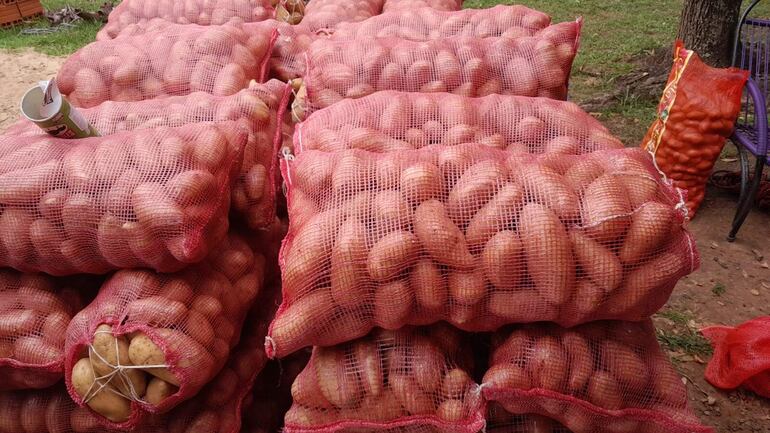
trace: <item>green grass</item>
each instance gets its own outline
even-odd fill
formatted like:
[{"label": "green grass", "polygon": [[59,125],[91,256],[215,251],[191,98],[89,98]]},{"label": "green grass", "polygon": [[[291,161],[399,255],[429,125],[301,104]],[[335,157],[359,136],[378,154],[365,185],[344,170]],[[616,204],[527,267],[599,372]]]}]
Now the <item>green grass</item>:
[{"label": "green grass", "polygon": [[725,285],[720,282],[718,282],[713,286],[711,290],[714,295],[718,297],[722,296],[726,291],[727,289]]},{"label": "green grass", "polygon": [[671,321],[673,325],[670,329],[658,328],[657,333],[658,341],[671,352],[681,352],[693,356],[710,355],[712,352],[712,348],[708,341],[695,329],[690,326],[690,322],[693,318],[692,314],[668,308],[658,313],[658,316],[662,317]]},{"label": "green grass", "polygon": [[[102,26],[98,23],[90,23],[82,22],[73,27],[54,33],[39,35],[27,35],[20,33],[23,28],[42,28],[49,27],[48,22],[45,18],[37,18],[21,25],[0,29],[0,48],[13,51],[31,48],[48,55],[59,56],[68,55],[95,39],[95,35]],[[101,6],[104,0],[40,0],[44,7],[49,10],[57,10],[68,5],[86,10],[95,11]]]}]

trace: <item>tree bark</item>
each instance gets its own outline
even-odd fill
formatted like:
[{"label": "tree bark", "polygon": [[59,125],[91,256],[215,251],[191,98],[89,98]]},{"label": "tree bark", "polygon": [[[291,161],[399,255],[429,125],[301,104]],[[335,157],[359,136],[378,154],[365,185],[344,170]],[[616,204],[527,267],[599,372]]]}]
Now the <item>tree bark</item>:
[{"label": "tree bark", "polygon": [[706,63],[715,66],[725,66],[729,65],[732,53],[733,38],[736,27],[738,23],[741,4],[741,0],[685,0],[678,31],[678,38],[683,40],[686,47],[698,53]]}]

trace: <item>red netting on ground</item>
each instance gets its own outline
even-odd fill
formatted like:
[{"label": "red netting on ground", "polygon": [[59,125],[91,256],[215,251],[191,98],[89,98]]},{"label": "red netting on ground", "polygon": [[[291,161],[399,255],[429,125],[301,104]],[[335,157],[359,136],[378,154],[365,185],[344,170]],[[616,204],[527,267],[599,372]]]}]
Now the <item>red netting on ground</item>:
[{"label": "red netting on ground", "polygon": [[749,71],[736,68],[720,69],[711,67],[704,63],[694,51],[684,49],[683,43],[679,40],[674,47],[674,63],[658,109],[658,117],[642,140],[642,146],[652,154],[660,170],[673,180],[674,185],[687,191],[687,204],[690,211],[690,218],[694,217],[705,196],[707,181],[727,139],[732,135],[736,120],[741,110],[741,98],[744,86],[749,76]]},{"label": "red netting on ground", "polygon": [[440,93],[414,94],[395,92],[380,92],[360,99],[347,99],[314,113],[297,126],[294,138],[294,152],[299,153],[305,150],[337,151],[345,149],[358,149],[379,152],[416,149],[435,144],[451,145],[474,142],[500,149],[506,149],[516,152],[578,154],[589,153],[596,150],[623,148],[623,144],[599,122],[573,103],[544,99],[497,95],[475,98]]},{"label": "red netting on ground", "polygon": [[270,61],[270,76],[286,81],[301,77],[305,72],[306,66],[305,53],[312,42],[318,37],[308,26],[302,25],[292,25],[285,23],[279,23],[277,27],[278,36],[275,42]]},{"label": "red netting on ground", "polygon": [[185,95],[200,91],[220,96],[231,95],[247,87],[250,80],[264,81],[273,44],[277,34],[273,25],[266,24],[259,27],[260,31],[254,31],[255,27],[231,24],[220,26],[173,25],[159,31],[94,42],[77,51],[63,65],[57,77],[57,82],[62,93],[68,96],[73,105],[81,107],[91,107],[108,100],[117,101],[138,101],[176,95]]},{"label": "red netting on ground", "polygon": [[[274,305],[269,296],[264,306],[251,311],[245,323],[241,340],[227,363],[217,376],[192,399],[185,402],[168,413],[160,415],[148,415],[144,423],[130,431],[136,433],[236,433],[240,432],[242,404],[251,389],[255,377],[261,370],[268,360],[261,348],[269,318],[274,310]],[[42,390],[30,391],[0,392],[0,432],[7,433],[117,433],[125,431],[106,428],[100,425],[97,418],[86,408],[76,406],[62,384]]]},{"label": "red netting on ground", "polygon": [[449,326],[439,325],[432,328],[406,328],[395,331],[376,330],[370,335],[357,341],[329,348],[315,347],[309,364],[296,379],[291,390],[294,404],[286,415],[284,431],[288,433],[312,432],[405,431],[478,432],[484,425],[483,403],[478,385],[474,384],[469,372],[473,371],[473,362],[463,337]]},{"label": "red netting on ground", "polygon": [[89,300],[85,288],[81,284],[89,285],[93,287],[96,283],[70,279],[56,279],[40,274],[25,274],[3,268],[0,272],[0,378],[0,390],[8,390],[49,387],[63,378],[64,348],[67,327],[71,319]]},{"label": "red netting on ground", "polygon": [[256,379],[252,392],[244,401],[243,408],[243,417],[242,433],[273,433],[283,431],[283,417],[292,405],[291,386],[299,374],[305,367],[310,357],[310,350],[299,352],[285,359],[268,363],[265,368]]},{"label": "red netting on ground", "polygon": [[341,23],[348,22],[356,22],[365,20],[382,12],[384,0],[312,0],[305,8],[304,16],[300,25],[305,26],[314,32],[320,30],[328,31]]},{"label": "red netting on ground", "polygon": [[514,415],[507,412],[498,403],[492,402],[488,407],[486,432],[491,433],[574,433],[556,421],[550,418],[535,414]]},{"label": "red netting on ground", "polygon": [[109,15],[108,22],[99,34],[104,38],[113,38],[125,28],[135,24],[140,24],[155,18],[160,18],[166,21],[179,24],[221,25],[234,19],[244,22],[262,21],[275,16],[270,0],[187,0],[183,1],[165,0],[124,0],[117,5]]},{"label": "red netting on ground", "polygon": [[547,14],[519,5],[499,5],[488,9],[468,9],[450,12],[427,8],[399,10],[390,11],[357,23],[343,23],[337,26],[330,37],[334,39],[378,38],[393,37],[416,41],[424,41],[458,36],[473,37],[518,37],[533,36],[550,25],[551,19]]},{"label": "red netting on ground", "polygon": [[[100,419],[106,426],[120,428],[137,425],[145,412],[163,413],[192,397],[220,371],[238,340],[245,315],[262,287],[265,264],[264,257],[239,236],[232,233],[203,262],[175,274],[161,274],[140,270],[121,270],[107,281],[94,301],[73,318],[68,329],[65,350],[65,377],[71,397],[80,404],[87,403],[91,409],[102,415]],[[150,394],[154,380],[168,390],[160,397]],[[104,410],[107,401],[112,403]]]},{"label": "red netting on ground", "polygon": [[346,98],[358,98],[369,95],[377,91],[390,90],[427,93],[446,92],[472,97],[494,94],[549,97],[555,99],[566,99],[568,79],[578,44],[580,21],[556,25],[548,28],[549,32],[530,37],[510,38],[505,37],[495,38],[458,37],[418,42],[394,38],[343,40],[316,39],[307,50],[307,71],[303,79],[307,94],[306,107],[311,111],[329,106]]},{"label": "red netting on ground", "polygon": [[555,419],[575,433],[633,432],[638,433],[676,433],[713,432],[710,428],[701,425],[687,404],[687,392],[676,371],[660,350],[652,324],[648,321],[640,323],[607,321],[587,324],[570,330],[547,324],[520,326],[501,332],[497,337],[482,387],[484,395],[488,400],[497,402],[507,411],[513,414],[535,413]]},{"label": "red netting on ground", "polygon": [[28,137],[0,136],[0,264],[26,272],[42,271],[54,275],[81,273],[98,274],[121,268],[146,267],[165,272],[172,272],[203,259],[214,245],[224,237],[227,229],[230,191],[248,137],[247,120],[189,125],[180,128],[160,127],[76,140],[59,139],[43,134]]},{"label": "red netting on ground", "polygon": [[714,348],[714,354],[706,369],[705,376],[708,381],[715,386],[724,389],[733,389],[742,385],[762,396],[770,398],[770,317],[760,317],[744,323],[736,327],[720,326],[713,326],[702,329],[702,333],[711,343]]},{"label": "red netting on ground", "polygon": [[699,260],[692,237],[683,227],[684,211],[680,195],[660,178],[647,153],[640,149],[600,150],[589,155],[529,154],[504,151],[477,144],[450,146],[435,145],[416,150],[379,154],[357,150],[334,152],[306,151],[282,166],[288,193],[290,227],[281,252],[284,301],[272,326],[267,344],[268,355],[281,357],[307,345],[332,345],[363,336],[376,326],[391,329],[445,320],[466,331],[490,331],[508,323],[551,321],[568,326],[600,319],[642,320],[657,311],[666,301],[678,279],[697,268]]},{"label": "red netting on ground", "polygon": [[[287,84],[276,80],[272,80],[265,84],[252,83],[248,88],[230,96],[219,97],[202,92],[198,92],[185,96],[134,102],[117,102],[109,101],[92,108],[79,110],[94,128],[104,137],[121,132],[162,127],[181,127],[195,123],[247,120],[243,123],[249,128],[249,136],[244,149],[240,172],[232,190],[231,203],[234,210],[247,221],[251,228],[263,228],[275,218],[275,197],[279,176],[277,154],[283,140],[281,128],[291,90]],[[8,129],[5,135],[33,135],[44,136],[44,132],[30,121],[22,120]]]},{"label": "red netting on ground", "polygon": [[427,7],[443,11],[457,11],[462,8],[463,0],[385,0],[383,7],[383,12],[398,10],[409,10],[414,12],[417,9]]}]

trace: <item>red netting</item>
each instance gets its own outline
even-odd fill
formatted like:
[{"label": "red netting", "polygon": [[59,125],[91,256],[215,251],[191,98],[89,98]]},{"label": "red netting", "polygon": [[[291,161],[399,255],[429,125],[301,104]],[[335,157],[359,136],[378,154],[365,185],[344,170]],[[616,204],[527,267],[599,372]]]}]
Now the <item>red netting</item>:
[{"label": "red netting", "polygon": [[[268,295],[265,306],[252,310],[245,324],[242,338],[226,365],[212,381],[196,396],[166,414],[160,415],[149,415],[143,424],[130,431],[136,433],[239,433],[241,422],[242,403],[250,391],[255,376],[261,371],[267,360],[259,344],[264,338],[267,322],[274,308]],[[78,407],[70,398],[62,384],[48,389],[32,391],[0,392],[0,432],[7,433],[116,433],[126,431],[106,428],[100,425],[97,418],[84,407]]]},{"label": "red netting", "polygon": [[179,24],[221,25],[234,20],[248,22],[262,21],[275,16],[270,0],[187,0],[183,1],[167,0],[123,0],[110,13],[108,22],[100,32],[101,38],[113,38],[125,28],[135,24],[141,24],[154,18],[160,18],[166,21]]},{"label": "red netting", "polygon": [[[271,223],[275,215],[275,197],[279,175],[276,153],[282,144],[282,132],[279,127],[282,123],[291,90],[287,84],[276,80],[272,80],[264,85],[253,83],[248,88],[230,96],[218,97],[202,92],[198,92],[185,96],[135,102],[118,102],[108,101],[95,107],[78,110],[103,137],[121,132],[162,127],[181,127],[195,123],[247,120],[244,124],[249,128],[248,139],[244,149],[240,172],[232,190],[231,205],[248,223],[251,228],[261,228]],[[7,129],[6,135],[44,135],[38,126],[27,120],[23,120]]]},{"label": "red netting", "polygon": [[493,402],[488,406],[486,432],[491,433],[573,433],[561,424],[550,418],[535,414],[514,415],[509,413],[497,403]]},{"label": "red netting", "polygon": [[185,95],[199,91],[221,96],[234,94],[247,87],[250,80],[264,81],[273,44],[277,34],[273,25],[268,23],[258,27],[233,24],[218,26],[173,25],[159,31],[94,42],[77,51],[63,65],[57,77],[61,93],[67,95],[73,104],[80,107],[91,107],[108,100],[117,101],[137,101],[175,95]]},{"label": "red netting", "polygon": [[320,30],[326,30],[333,29],[337,25],[344,22],[356,22],[365,20],[382,12],[384,0],[313,0],[306,6],[303,19],[300,25],[305,26],[314,32]]},{"label": "red netting", "polygon": [[361,98],[377,91],[390,90],[427,93],[447,92],[470,97],[494,94],[549,97],[555,99],[566,99],[569,75],[578,44],[580,20],[552,26],[532,37],[506,38],[455,37],[419,42],[393,38],[342,40],[319,39],[312,43],[307,52],[307,71],[303,79],[307,92],[307,109],[312,110],[323,108],[347,98]]},{"label": "red netting", "polygon": [[354,342],[328,348],[315,347],[309,364],[296,379],[291,390],[294,404],[286,415],[284,431],[288,433],[311,432],[405,431],[478,432],[484,425],[483,404],[478,386],[473,381],[469,373],[473,370],[472,360],[463,337],[447,325],[442,325],[423,329],[404,328],[397,331],[376,330],[369,336]]},{"label": "red netting", "polygon": [[758,394],[765,397],[770,398],[770,317],[760,317],[744,323],[736,327],[720,326],[713,326],[705,328],[701,331],[714,347],[714,354],[706,369],[705,376],[708,381],[715,386],[724,389],[733,389],[743,385]]},{"label": "red netting", "polygon": [[58,139],[42,133],[31,137],[1,136],[0,144],[0,264],[26,272],[42,271],[54,275],[81,273],[98,274],[121,268],[146,267],[165,272],[172,272],[203,259],[210,250],[226,234],[230,192],[247,138],[246,119],[236,122],[223,122],[211,124],[193,124],[178,128],[160,127],[76,140]]},{"label": "red netting", "polygon": [[457,11],[462,8],[463,0],[385,0],[383,7],[383,12],[398,10],[408,10],[413,12],[417,9],[427,7],[444,11]]},{"label": "red netting", "polygon": [[89,300],[85,289],[94,288],[96,282],[68,279],[56,279],[40,274],[25,274],[3,268],[0,272],[0,378],[0,390],[7,390],[48,387],[59,381],[63,377],[64,345],[67,327],[71,319]]},{"label": "red netting", "polygon": [[749,76],[749,71],[736,68],[722,69],[713,68],[704,63],[694,51],[684,49],[683,43],[679,40],[674,47],[674,63],[665,89],[658,108],[658,117],[642,140],[642,146],[652,154],[660,170],[673,180],[674,185],[687,191],[687,203],[690,213],[689,217],[693,218],[705,196],[707,181],[727,139],[732,135],[736,119],[741,111],[741,97],[744,86]]},{"label": "red netting", "polygon": [[314,113],[296,127],[293,150],[298,153],[307,150],[336,151],[346,149],[359,149],[378,152],[415,149],[434,144],[452,145],[474,142],[515,152],[578,154],[589,153],[596,150],[623,148],[623,144],[600,123],[573,103],[544,99],[497,95],[473,99],[461,96],[440,93],[414,94],[395,92],[380,92],[360,99],[347,99]]},{"label": "red netting", "polygon": [[614,433],[618,432],[639,433],[676,433],[713,432],[710,428],[701,425],[687,404],[687,392],[676,371],[660,350],[652,324],[648,321],[640,323],[607,321],[588,324],[572,329],[566,329],[546,324],[520,326],[500,333],[490,359],[490,368],[485,375],[482,387],[484,395],[488,400],[497,402],[507,411],[513,414],[535,413],[555,419],[575,433]]},{"label": "red netting", "polygon": [[[121,270],[107,281],[94,301],[74,317],[68,329],[65,350],[65,377],[70,394],[76,402],[90,406],[106,426],[117,428],[137,425],[145,412],[163,413],[192,397],[219,372],[239,338],[244,317],[262,286],[265,265],[264,256],[252,249],[243,238],[232,233],[203,262],[174,274],[162,274],[141,270]],[[151,393],[154,381],[157,387],[165,386],[165,394],[158,396]]]},{"label": "red netting", "polygon": [[499,5],[488,9],[468,9],[451,12],[427,8],[399,10],[390,11],[358,23],[342,23],[335,28],[331,38],[336,39],[376,38],[395,37],[416,41],[424,41],[458,36],[473,37],[520,37],[533,36],[550,25],[551,19],[547,14],[519,5]]},{"label": "red netting", "polygon": [[290,229],[281,252],[284,301],[272,326],[267,344],[268,355],[281,357],[307,345],[332,345],[365,335],[374,326],[390,329],[445,320],[466,331],[490,331],[508,323],[551,321],[568,326],[600,319],[642,320],[657,311],[666,301],[678,279],[697,268],[699,260],[692,237],[683,226],[684,212],[680,194],[662,180],[642,149],[600,150],[589,155],[527,154],[504,151],[477,144],[451,146],[433,145],[423,149],[379,154],[357,150],[334,152],[305,151],[282,167],[287,188]]},{"label": "red netting", "polygon": [[318,37],[308,26],[302,25],[292,25],[280,22],[277,26],[278,37],[276,39],[270,62],[270,76],[286,81],[298,78],[304,74],[306,66],[305,57],[305,53],[312,42]]}]

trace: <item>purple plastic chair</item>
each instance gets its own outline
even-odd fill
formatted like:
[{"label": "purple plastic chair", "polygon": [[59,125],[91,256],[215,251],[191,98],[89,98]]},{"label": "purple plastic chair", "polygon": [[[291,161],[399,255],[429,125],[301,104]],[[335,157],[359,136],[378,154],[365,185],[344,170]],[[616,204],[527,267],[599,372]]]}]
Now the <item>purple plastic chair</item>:
[{"label": "purple plastic chair", "polygon": [[[747,17],[760,0],[754,0],[743,13],[735,35],[732,64],[750,72],[750,77],[747,83],[742,109],[736,122],[735,129],[731,139],[739,151],[741,174],[741,186],[738,207],[727,240],[732,242],[754,205],[763,175],[763,170],[768,161],[768,119],[766,102],[770,85],[770,20]],[[750,182],[749,153],[757,159],[753,178]]]}]

